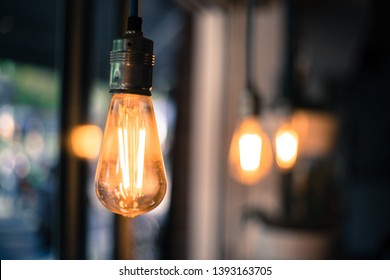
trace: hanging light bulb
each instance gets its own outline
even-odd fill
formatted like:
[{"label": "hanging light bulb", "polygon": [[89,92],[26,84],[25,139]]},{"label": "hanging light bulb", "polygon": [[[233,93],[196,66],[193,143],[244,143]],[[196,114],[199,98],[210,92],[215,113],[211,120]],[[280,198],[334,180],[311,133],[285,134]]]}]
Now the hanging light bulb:
[{"label": "hanging light bulb", "polygon": [[167,182],[164,165],[151,96],[152,78],[152,70],[154,63],[153,42],[143,37],[141,29],[142,19],[136,16],[129,16],[128,30],[123,38],[114,41],[111,57],[110,92],[112,96],[107,119],[95,177],[95,190],[98,198],[105,207],[115,213],[132,218],[152,210],[160,204],[166,192]]},{"label": "hanging light bulb", "polygon": [[258,115],[248,115],[239,123],[235,130],[231,143],[229,153],[229,159],[230,173],[233,178],[242,184],[250,186],[253,185],[263,178],[267,174],[268,174],[272,165],[272,149],[270,141],[267,135],[262,130],[260,124]]},{"label": "hanging light bulb", "polygon": [[287,170],[291,168],[295,165],[298,153],[298,135],[295,131],[291,125],[287,124],[281,127],[280,127],[276,134],[275,139],[276,161],[278,167],[283,170]]},{"label": "hanging light bulb", "polygon": [[255,5],[253,0],[247,0],[247,7],[246,38],[246,48],[245,53],[246,57],[246,86],[244,91],[241,95],[240,112],[243,117],[236,127],[231,141],[228,158],[230,175],[241,184],[249,186],[253,185],[260,181],[263,177],[269,173],[272,165],[272,145],[266,133],[264,133],[260,124],[260,118],[261,104],[260,95],[256,90],[252,81],[252,67],[251,62],[253,61],[252,52],[252,27],[253,13]]}]

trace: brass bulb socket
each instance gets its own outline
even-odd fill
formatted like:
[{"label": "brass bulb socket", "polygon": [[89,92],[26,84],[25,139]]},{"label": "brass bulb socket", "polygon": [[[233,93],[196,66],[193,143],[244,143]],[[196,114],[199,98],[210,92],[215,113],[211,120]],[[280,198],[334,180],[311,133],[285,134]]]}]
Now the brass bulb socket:
[{"label": "brass bulb socket", "polygon": [[136,31],[138,32],[127,32],[124,38],[114,40],[113,49],[110,54],[110,62],[111,66],[110,75],[110,93],[132,93],[146,95],[150,96],[152,87],[153,69],[155,59],[155,55],[153,53],[153,41],[150,40],[143,37],[142,32]]}]

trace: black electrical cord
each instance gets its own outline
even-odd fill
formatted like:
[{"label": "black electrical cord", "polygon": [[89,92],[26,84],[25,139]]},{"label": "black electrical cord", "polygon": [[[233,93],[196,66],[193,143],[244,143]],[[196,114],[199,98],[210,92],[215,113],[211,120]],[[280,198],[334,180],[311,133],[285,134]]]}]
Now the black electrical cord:
[{"label": "black electrical cord", "polygon": [[252,43],[253,29],[253,24],[254,11],[255,7],[254,0],[247,0],[247,11],[246,32],[245,45],[246,43],[245,56],[246,78],[246,84],[247,92],[252,100],[252,113],[255,115],[260,115],[261,111],[262,102],[261,101],[260,95],[257,91],[253,82],[253,69],[252,65],[253,57],[252,58],[253,53],[252,49],[253,41]]},{"label": "black electrical cord", "polygon": [[138,5],[139,1],[137,0],[130,0],[130,15],[128,18],[128,31],[141,31],[142,27],[142,20],[138,15]]},{"label": "black electrical cord", "polygon": [[130,17],[138,17],[138,0],[130,0]]},{"label": "black electrical cord", "polygon": [[246,81],[247,85],[251,84],[253,72],[252,74],[252,47],[253,41],[252,43],[253,23],[253,11],[254,5],[253,0],[247,0],[246,22],[246,28],[245,49],[245,57],[246,77]]}]

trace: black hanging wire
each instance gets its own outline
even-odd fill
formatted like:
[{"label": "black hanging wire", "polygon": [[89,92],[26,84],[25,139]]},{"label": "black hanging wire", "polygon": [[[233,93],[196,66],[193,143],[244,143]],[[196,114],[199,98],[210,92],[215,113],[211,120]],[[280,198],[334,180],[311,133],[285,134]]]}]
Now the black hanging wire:
[{"label": "black hanging wire", "polygon": [[257,91],[254,84],[253,79],[253,64],[252,66],[253,56],[252,58],[253,51],[252,46],[253,48],[253,21],[255,9],[255,0],[247,0],[246,22],[245,55],[246,79],[246,89],[249,96],[251,100],[252,109],[251,113],[255,115],[260,115],[261,111],[261,101],[260,96]]},{"label": "black hanging wire", "polygon": [[141,31],[142,27],[142,18],[138,16],[138,10],[139,4],[138,6],[139,1],[137,0],[130,0],[130,15],[128,19],[128,26],[127,30],[130,31]]},{"label": "black hanging wire", "polygon": [[284,54],[284,63],[281,77],[280,81],[279,90],[273,104],[274,107],[281,107],[285,109],[291,109],[295,104],[297,96],[297,87],[296,82],[294,78],[294,68],[296,56],[296,49],[294,37],[295,37],[295,25],[293,17],[293,5],[292,0],[285,0],[285,24],[284,29],[285,33]]},{"label": "black hanging wire", "polygon": [[138,17],[138,0],[130,0],[130,17]]}]

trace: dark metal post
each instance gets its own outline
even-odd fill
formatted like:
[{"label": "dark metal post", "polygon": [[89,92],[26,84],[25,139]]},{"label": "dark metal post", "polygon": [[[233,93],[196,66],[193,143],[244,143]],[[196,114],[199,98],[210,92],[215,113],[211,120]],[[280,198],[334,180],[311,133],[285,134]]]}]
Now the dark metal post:
[{"label": "dark metal post", "polygon": [[87,198],[86,194],[88,169],[87,162],[74,156],[69,149],[68,141],[70,130],[77,125],[87,122],[88,112],[88,103],[93,75],[94,66],[92,62],[93,47],[91,47],[93,32],[90,31],[92,23],[94,0],[68,0],[63,3],[64,10],[62,52],[62,76],[61,99],[61,131],[60,174],[59,195],[58,199],[60,211],[57,237],[58,241],[58,253],[60,259],[86,259],[86,220]]}]

